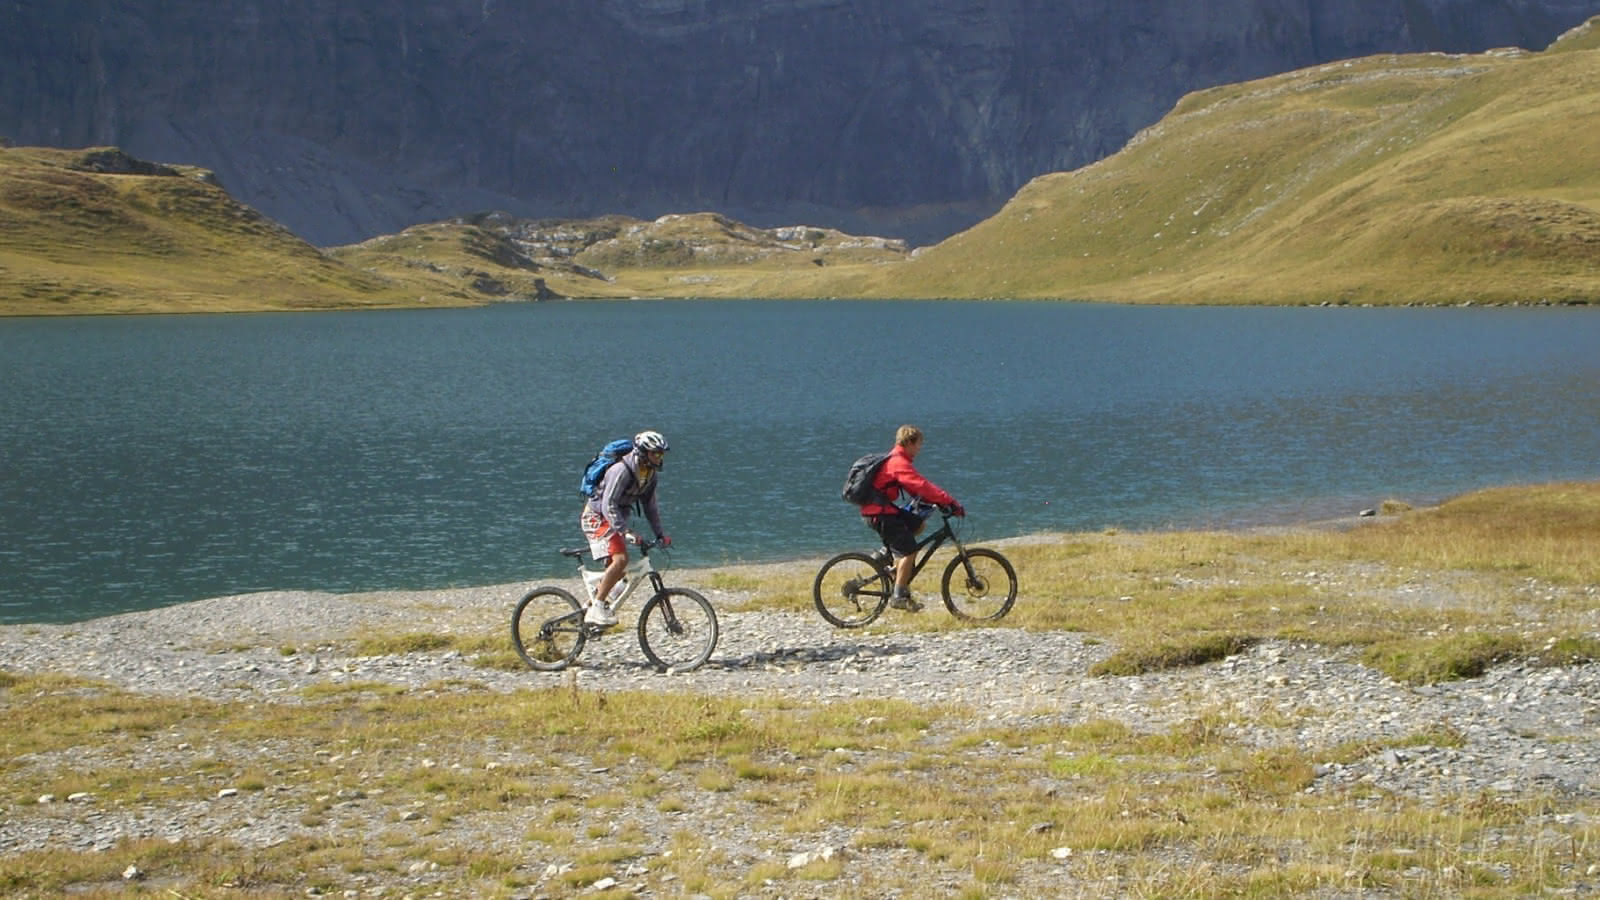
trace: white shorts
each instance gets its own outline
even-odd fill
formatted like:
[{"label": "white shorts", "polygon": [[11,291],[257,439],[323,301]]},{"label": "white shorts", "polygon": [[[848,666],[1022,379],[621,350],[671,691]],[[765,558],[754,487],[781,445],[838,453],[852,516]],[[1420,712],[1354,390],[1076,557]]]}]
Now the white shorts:
[{"label": "white shorts", "polygon": [[614,555],[625,554],[626,550],[622,533],[614,530],[604,518],[585,505],[580,515],[580,526],[588,542],[591,556],[598,561]]}]

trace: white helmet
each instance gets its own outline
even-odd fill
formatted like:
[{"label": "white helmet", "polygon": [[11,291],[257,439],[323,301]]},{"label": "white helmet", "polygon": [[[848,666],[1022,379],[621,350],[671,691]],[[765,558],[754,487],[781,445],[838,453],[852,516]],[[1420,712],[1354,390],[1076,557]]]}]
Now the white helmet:
[{"label": "white helmet", "polygon": [[635,447],[643,452],[667,451],[669,448],[667,440],[658,432],[650,430],[645,430],[634,436],[633,441]]}]

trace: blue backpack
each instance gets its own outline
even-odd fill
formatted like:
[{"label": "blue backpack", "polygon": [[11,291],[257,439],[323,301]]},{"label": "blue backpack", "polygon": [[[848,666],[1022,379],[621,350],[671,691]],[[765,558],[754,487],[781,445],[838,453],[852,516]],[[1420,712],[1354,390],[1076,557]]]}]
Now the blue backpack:
[{"label": "blue backpack", "polygon": [[606,470],[633,449],[633,442],[631,438],[619,438],[609,442],[586,464],[580,486],[580,492],[585,499],[592,498],[598,491]]}]

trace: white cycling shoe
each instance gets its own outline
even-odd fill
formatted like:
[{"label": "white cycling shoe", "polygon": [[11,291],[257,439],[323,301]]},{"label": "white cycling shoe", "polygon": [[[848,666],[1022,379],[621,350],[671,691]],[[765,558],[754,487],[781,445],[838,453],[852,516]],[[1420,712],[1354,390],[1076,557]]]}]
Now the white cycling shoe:
[{"label": "white cycling shoe", "polygon": [[602,626],[611,626],[617,624],[618,620],[615,614],[604,601],[596,601],[590,604],[584,616],[584,622],[589,625]]}]

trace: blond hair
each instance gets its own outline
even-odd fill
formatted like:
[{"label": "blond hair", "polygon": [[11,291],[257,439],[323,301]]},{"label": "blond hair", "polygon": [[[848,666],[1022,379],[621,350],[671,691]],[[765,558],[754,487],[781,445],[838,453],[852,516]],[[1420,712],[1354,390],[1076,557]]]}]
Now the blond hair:
[{"label": "blond hair", "polygon": [[901,446],[909,446],[915,444],[920,443],[923,437],[923,432],[917,427],[909,424],[900,426],[897,430],[895,441],[896,445]]}]

